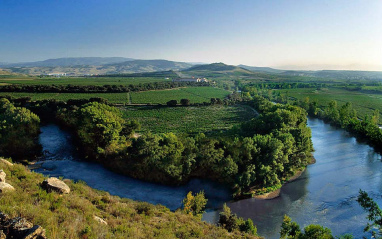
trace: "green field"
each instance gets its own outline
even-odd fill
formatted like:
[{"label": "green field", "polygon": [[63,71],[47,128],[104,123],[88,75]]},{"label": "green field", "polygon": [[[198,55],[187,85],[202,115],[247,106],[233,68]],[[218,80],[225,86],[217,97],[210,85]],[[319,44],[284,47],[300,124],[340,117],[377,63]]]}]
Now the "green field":
[{"label": "green field", "polygon": [[156,82],[171,81],[171,79],[166,79],[163,77],[55,77],[51,78],[49,77],[45,78],[33,77],[3,77],[5,78],[0,77],[0,83],[15,84],[41,85],[69,85],[67,84],[76,85],[131,85],[129,84],[136,85],[142,83],[149,83]]},{"label": "green field", "polygon": [[225,90],[209,87],[191,87],[189,88],[184,88],[164,90],[152,91],[125,93],[34,93],[12,92],[0,92],[0,96],[4,96],[8,95],[15,98],[26,97],[31,97],[33,101],[39,100],[54,99],[64,101],[71,99],[89,99],[95,97],[100,97],[106,99],[111,103],[122,103],[145,104],[149,103],[154,104],[165,104],[170,100],[178,100],[178,102],[182,99],[187,98],[193,103],[197,103],[210,102],[210,98],[223,98],[231,92]]},{"label": "green field", "polygon": [[149,91],[139,92],[135,92],[131,93],[131,102],[135,104],[145,104],[150,103],[154,104],[158,103],[163,104],[171,100],[178,100],[178,103],[182,99],[189,99],[191,103],[197,103],[210,102],[210,98],[223,98],[230,94],[230,92],[222,89],[209,87],[191,87],[187,88],[182,88],[167,90]]},{"label": "green field", "polygon": [[52,99],[54,99],[62,101],[66,101],[70,99],[88,99],[96,97],[100,97],[106,99],[111,103],[128,103],[128,93],[37,93],[9,92],[0,92],[0,96],[11,96],[15,98],[26,97],[31,97],[32,101]]},{"label": "green field", "polygon": [[309,97],[310,101],[316,100],[320,106],[326,106],[331,100],[337,100],[339,107],[347,102],[351,102],[359,117],[363,117],[367,114],[371,115],[374,110],[378,109],[381,112],[380,119],[382,119],[382,94],[370,94],[362,93],[355,91],[351,91],[335,88],[330,88],[326,89],[318,90],[314,88],[301,88],[297,89],[280,90],[284,95],[287,91],[289,97],[293,97],[302,100],[307,97]]},{"label": "green field", "polygon": [[248,120],[249,120],[255,116],[253,109],[248,106],[242,105],[227,106],[219,105],[214,106],[188,107],[168,107],[132,106],[124,108],[123,113],[125,118],[136,120],[142,124],[141,132],[150,131],[154,133],[163,133],[167,132],[182,133],[197,133],[202,132],[207,134],[211,134],[224,132],[236,125]]}]

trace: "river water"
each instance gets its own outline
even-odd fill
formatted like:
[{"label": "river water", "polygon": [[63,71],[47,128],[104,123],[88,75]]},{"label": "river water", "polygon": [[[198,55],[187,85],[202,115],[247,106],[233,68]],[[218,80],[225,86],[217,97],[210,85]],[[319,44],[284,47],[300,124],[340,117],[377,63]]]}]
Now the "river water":
[{"label": "river water", "polygon": [[366,191],[382,206],[382,168],[381,155],[376,153],[372,148],[365,144],[358,142],[346,132],[332,127],[317,119],[309,119],[308,124],[312,130],[312,139],[315,150],[314,156],[318,162],[309,166],[302,176],[295,181],[282,186],[280,197],[270,200],[249,199],[231,202],[229,190],[223,186],[207,180],[193,179],[187,185],[179,187],[172,187],[144,182],[113,173],[97,164],[88,162],[80,161],[71,143],[70,135],[53,125],[43,126],[40,141],[44,149],[49,151],[41,168],[34,171],[50,175],[85,181],[88,185],[94,188],[107,191],[114,195],[157,204],[162,204],[173,210],[181,206],[181,202],[189,190],[195,192],[204,190],[209,201],[207,211],[204,215],[203,220],[216,223],[219,211],[214,209],[221,207],[225,201],[233,212],[242,217],[252,219],[257,226],[259,234],[268,238],[278,238],[283,216],[287,214],[302,227],[313,223],[322,225],[331,229],[334,235],[338,235],[348,232],[359,238],[365,235],[362,228],[367,224],[366,215],[356,201],[357,196],[360,189]]}]

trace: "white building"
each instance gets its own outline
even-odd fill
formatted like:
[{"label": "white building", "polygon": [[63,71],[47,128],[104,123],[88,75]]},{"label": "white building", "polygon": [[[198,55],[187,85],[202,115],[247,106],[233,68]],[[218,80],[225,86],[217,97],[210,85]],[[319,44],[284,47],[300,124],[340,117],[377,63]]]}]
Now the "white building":
[{"label": "white building", "polygon": [[207,82],[209,81],[205,78],[197,78],[191,77],[193,78],[179,78],[172,80],[175,82]]}]

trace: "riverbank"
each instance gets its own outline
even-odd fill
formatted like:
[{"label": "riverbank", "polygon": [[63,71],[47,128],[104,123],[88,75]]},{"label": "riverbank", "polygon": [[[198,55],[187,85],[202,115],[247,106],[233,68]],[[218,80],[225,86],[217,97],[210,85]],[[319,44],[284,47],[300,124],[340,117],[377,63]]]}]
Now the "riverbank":
[{"label": "riverbank", "polygon": [[[306,168],[306,167],[303,169],[298,171],[285,182],[283,183],[281,187],[273,191],[266,193],[258,195],[252,195],[253,198],[257,199],[266,200],[270,200],[276,198],[280,196],[281,188],[288,183],[295,181],[297,179],[305,172]],[[316,159],[313,157],[311,157],[311,159],[309,163],[309,165],[316,163]]]},{"label": "riverbank", "polygon": [[235,231],[231,232],[211,224],[202,221],[198,218],[178,211],[173,212],[161,205],[153,205],[146,202],[140,202],[111,195],[107,192],[96,190],[88,186],[83,182],[77,182],[67,179],[63,180],[71,189],[70,194],[61,194],[54,192],[47,193],[40,185],[45,178],[42,174],[32,172],[20,164],[13,164],[0,160],[0,169],[3,169],[7,176],[7,180],[16,190],[0,193],[0,211],[5,213],[12,217],[20,216],[29,219],[33,224],[37,224],[46,229],[47,238],[132,238],[180,238],[202,237],[211,238],[251,238],[255,239],[259,237]]}]

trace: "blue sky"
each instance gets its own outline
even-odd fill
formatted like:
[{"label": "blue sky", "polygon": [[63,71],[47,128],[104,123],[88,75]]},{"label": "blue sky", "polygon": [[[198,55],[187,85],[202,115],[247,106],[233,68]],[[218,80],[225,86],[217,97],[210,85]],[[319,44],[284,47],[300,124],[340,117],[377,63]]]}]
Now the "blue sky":
[{"label": "blue sky", "polygon": [[312,69],[328,68],[349,69],[382,70],[382,0],[342,0],[336,1],[296,0],[292,1],[220,0],[94,0],[0,0],[0,62],[10,62],[31,61],[62,57],[101,56],[119,56],[143,59],[163,59],[193,62],[223,62],[229,64],[243,64],[257,66],[267,66],[287,68]]}]

